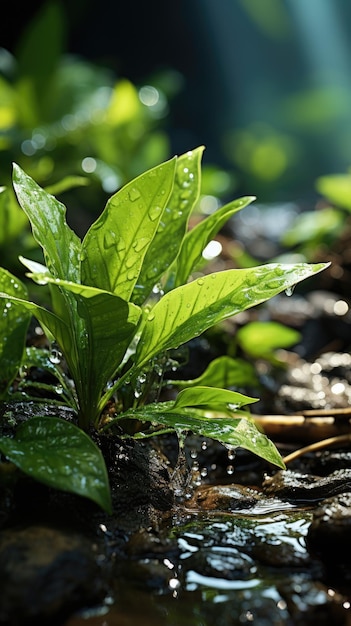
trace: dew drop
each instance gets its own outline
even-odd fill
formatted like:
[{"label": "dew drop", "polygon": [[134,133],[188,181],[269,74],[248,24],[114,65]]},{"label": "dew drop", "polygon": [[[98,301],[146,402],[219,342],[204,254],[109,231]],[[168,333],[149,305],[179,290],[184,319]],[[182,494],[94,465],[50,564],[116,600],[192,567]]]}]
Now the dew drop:
[{"label": "dew drop", "polygon": [[230,448],[229,447],[227,454],[229,462],[234,460],[236,455],[236,451],[234,449]]},{"label": "dew drop", "polygon": [[190,452],[190,456],[192,459],[196,459],[197,457],[197,450],[195,449],[191,449]]},{"label": "dew drop", "polygon": [[206,467],[202,467],[204,468],[201,468],[200,473],[201,477],[204,478],[208,475],[208,471]]},{"label": "dew drop", "polygon": [[62,357],[61,353],[57,350],[53,349],[49,357],[50,362],[53,364],[59,364],[61,361],[61,357]]},{"label": "dew drop", "polygon": [[127,279],[131,281],[137,278],[138,274],[133,270],[131,270],[127,272]]},{"label": "dew drop", "polygon": [[117,246],[116,247],[118,252],[121,252],[125,250],[126,248],[125,242],[121,239],[120,238],[117,242]]},{"label": "dew drop", "polygon": [[112,231],[107,231],[104,236],[104,247],[108,249],[116,245],[116,237],[114,232]]},{"label": "dew drop", "polygon": [[140,198],[141,196],[140,192],[136,187],[132,187],[128,192],[129,198],[132,202],[134,202]]},{"label": "dew drop", "polygon": [[204,279],[202,278],[198,278],[200,279],[196,279],[198,280],[196,281],[199,286],[203,286],[204,284]]},{"label": "dew drop", "polygon": [[233,475],[234,471],[234,469],[233,465],[228,465],[226,471],[228,475]]},{"label": "dew drop", "polygon": [[162,212],[162,208],[159,206],[155,206],[151,208],[150,209],[148,213],[148,214],[151,221],[154,221],[159,217]]},{"label": "dew drop", "polygon": [[146,246],[149,243],[150,239],[146,237],[140,239],[135,241],[132,246],[136,252],[139,252],[143,250]]},{"label": "dew drop", "polygon": [[152,312],[150,313],[149,314],[147,318],[149,322],[150,320],[150,322],[154,320],[155,316],[156,315]]}]

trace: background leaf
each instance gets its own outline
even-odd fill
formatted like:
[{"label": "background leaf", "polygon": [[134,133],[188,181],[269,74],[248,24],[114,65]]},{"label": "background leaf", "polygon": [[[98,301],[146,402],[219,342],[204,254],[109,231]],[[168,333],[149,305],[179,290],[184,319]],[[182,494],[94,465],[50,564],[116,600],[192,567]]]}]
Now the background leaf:
[{"label": "background leaf", "polygon": [[259,304],[321,270],[329,264],[301,264],[292,265],[269,264],[253,268],[228,270],[206,276],[168,292],[152,309],[143,327],[142,333],[136,351],[135,364],[139,369],[151,358],[162,351],[178,347],[206,330],[217,323],[248,308]]},{"label": "background leaf", "polygon": [[316,190],[333,204],[350,212],[351,212],[351,173],[345,174],[336,174],[319,177],[316,182]]},{"label": "background leaf", "polygon": [[236,339],[238,343],[245,352],[255,358],[268,356],[274,352],[277,348],[289,348],[298,343],[301,338],[301,333],[294,329],[274,321],[260,322],[262,321],[253,321],[238,329],[236,333]]},{"label": "background leaf", "polygon": [[111,514],[111,500],[107,472],[104,460],[100,450],[88,435],[74,425],[59,418],[38,416],[30,419],[20,425],[14,438],[6,437],[0,437],[0,450],[6,457],[26,474],[50,487],[74,493],[92,500]]},{"label": "background leaf", "polygon": [[189,407],[198,407],[203,406],[218,410],[218,407],[222,405],[232,405],[237,409],[252,403],[257,402],[257,398],[249,397],[240,393],[224,389],[204,386],[200,386],[182,390],[178,395],[174,403],[174,410],[179,411],[179,409]]},{"label": "background leaf", "polygon": [[234,387],[242,387],[246,385],[258,385],[259,383],[253,365],[243,359],[238,358],[234,359],[225,355],[212,360],[204,372],[198,378],[190,380],[181,380],[173,379],[166,382],[179,389],[183,389],[201,385],[225,388]]},{"label": "background leaf", "polygon": [[82,248],[82,256],[81,275],[83,283],[114,293],[124,299],[129,300],[136,284],[143,264],[144,258],[159,226],[160,220],[172,189],[173,185],[176,160],[172,159],[148,171],[127,184],[109,199],[104,211],[90,228],[83,241]]},{"label": "background leaf", "polygon": [[[2,298],[0,300],[0,399],[5,397],[12,382],[17,374],[22,361],[29,322],[32,314],[23,307],[14,306],[10,299]],[[27,291],[24,285],[14,276],[4,269],[0,268],[0,292],[17,296],[23,298],[27,298]]]}]

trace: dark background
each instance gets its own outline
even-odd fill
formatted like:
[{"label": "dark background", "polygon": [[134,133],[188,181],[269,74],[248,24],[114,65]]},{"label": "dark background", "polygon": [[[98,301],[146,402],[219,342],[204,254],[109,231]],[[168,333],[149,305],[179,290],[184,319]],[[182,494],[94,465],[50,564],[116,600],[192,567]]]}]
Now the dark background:
[{"label": "dark background", "polygon": [[[258,4],[251,0],[179,0],[172,2],[157,0],[148,3],[138,0],[123,2],[108,0],[62,0],[66,16],[66,51],[110,68],[117,77],[126,77],[137,85],[150,81],[155,73],[167,69],[174,71],[181,86],[172,103],[168,121],[173,153],[179,153],[201,144],[206,144],[205,161],[213,162],[238,174],[239,186],[244,193],[261,193],[264,200],[272,201],[310,196],[317,176],[337,172],[344,172],[350,166],[351,130],[351,57],[350,50],[351,4],[348,0],[266,0]],[[259,141],[262,134],[265,140],[271,136],[288,145],[289,161],[282,175],[272,180],[262,180],[242,162],[246,140],[242,130]],[[20,7],[14,3],[7,5],[5,17],[2,21],[0,45],[13,53],[24,29],[44,2],[26,3]],[[329,100],[308,99],[308,94],[318,89],[329,90],[332,96]],[[266,15],[257,9],[265,4]],[[270,164],[270,151],[267,152],[267,169]],[[303,96],[310,107],[307,114]]]}]

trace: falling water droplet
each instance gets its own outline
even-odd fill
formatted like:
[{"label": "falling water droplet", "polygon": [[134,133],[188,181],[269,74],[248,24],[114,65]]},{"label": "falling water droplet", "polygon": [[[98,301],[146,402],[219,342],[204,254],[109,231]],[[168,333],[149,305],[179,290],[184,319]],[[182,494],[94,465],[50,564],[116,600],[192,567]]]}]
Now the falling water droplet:
[{"label": "falling water droplet", "polygon": [[289,286],[285,289],[285,293],[288,297],[292,296],[294,291],[295,285],[291,286]]},{"label": "falling water droplet", "polygon": [[55,364],[59,364],[61,360],[62,355],[61,354],[58,350],[53,349],[50,355],[49,359],[51,363]]},{"label": "falling water droplet", "polygon": [[227,453],[228,459],[229,461],[233,461],[236,455],[236,451],[232,448],[229,448]]}]

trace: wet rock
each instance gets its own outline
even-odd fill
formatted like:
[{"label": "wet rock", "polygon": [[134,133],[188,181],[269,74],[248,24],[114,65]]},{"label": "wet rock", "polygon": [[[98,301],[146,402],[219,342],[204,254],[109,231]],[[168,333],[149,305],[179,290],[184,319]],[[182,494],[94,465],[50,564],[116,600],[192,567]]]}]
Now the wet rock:
[{"label": "wet rock", "polygon": [[278,472],[271,477],[266,477],[262,484],[263,491],[266,495],[279,497],[283,500],[299,503],[312,503],[319,502],[325,499],[341,493],[345,493],[351,491],[351,469],[337,470],[328,476],[323,477],[287,470]]},{"label": "wet rock", "polygon": [[0,533],[0,625],[19,626],[33,624],[56,624],[58,619],[69,615],[74,610],[82,606],[87,605],[103,597],[103,586],[96,556],[93,548],[89,541],[77,535],[69,535],[61,531],[43,526],[32,526],[28,528],[5,530]]},{"label": "wet rock", "polygon": [[351,528],[351,492],[347,493],[343,493],[323,501],[314,512],[313,519],[308,532],[307,539],[307,543],[310,551],[314,553],[325,563],[330,567],[343,571],[348,572],[348,578],[351,582],[350,565],[351,567],[351,548],[350,544]]},{"label": "wet rock", "polygon": [[200,486],[194,492],[191,498],[186,504],[187,508],[206,510],[231,511],[239,511],[245,509],[251,508],[260,500],[260,494],[258,490],[252,489],[236,483],[231,485],[214,485]]},{"label": "wet rock", "polygon": [[218,578],[229,580],[233,580],[237,579],[244,580],[251,578],[257,571],[257,567],[253,559],[242,551],[232,547],[218,547],[204,548],[193,554],[187,560],[187,569],[191,572],[195,571],[199,577]]}]

